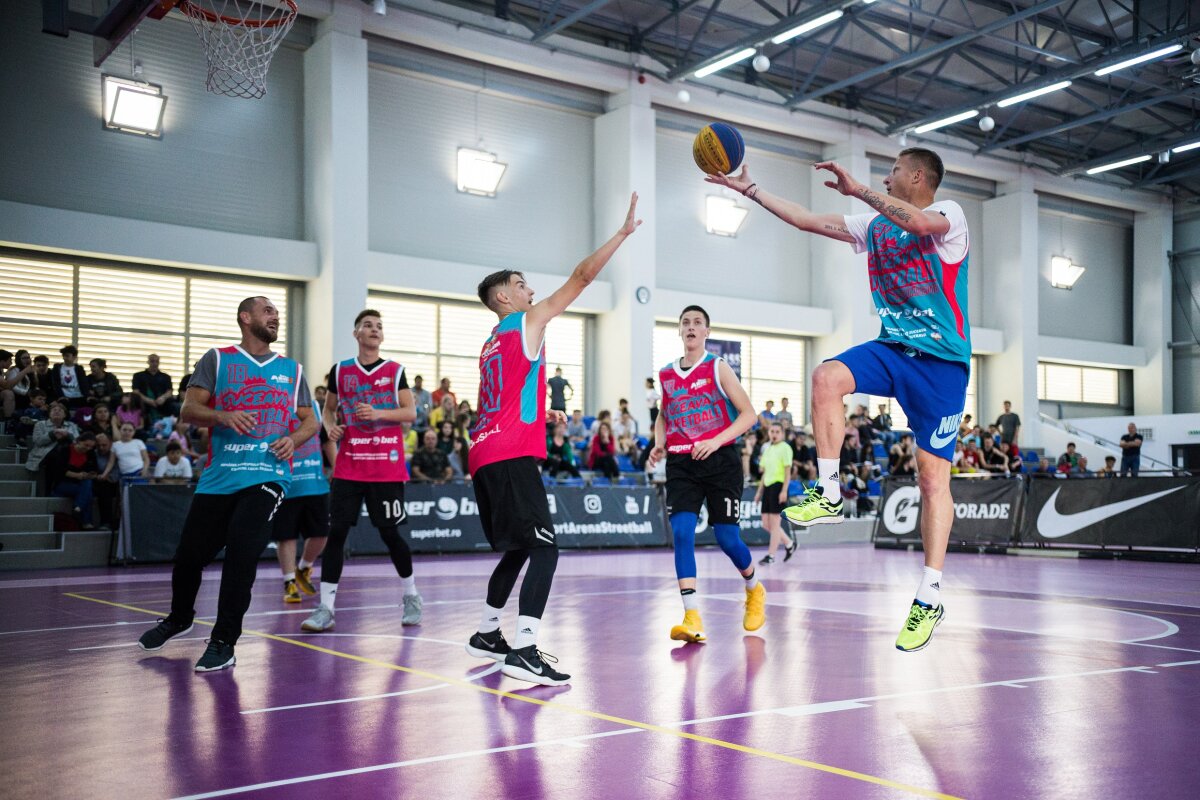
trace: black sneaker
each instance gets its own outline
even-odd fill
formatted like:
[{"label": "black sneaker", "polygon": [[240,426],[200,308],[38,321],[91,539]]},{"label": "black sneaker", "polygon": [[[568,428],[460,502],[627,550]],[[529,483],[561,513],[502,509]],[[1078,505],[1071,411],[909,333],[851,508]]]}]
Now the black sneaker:
[{"label": "black sneaker", "polygon": [[157,626],[141,636],[138,643],[140,648],[147,651],[156,651],[160,649],[171,639],[191,632],[194,626],[190,621],[185,627],[168,618],[160,619]]},{"label": "black sneaker", "polygon": [[487,633],[477,632],[473,634],[466,646],[466,651],[474,657],[492,659],[499,662],[504,662],[507,655],[511,652],[511,648],[504,638],[501,631],[497,630]]},{"label": "black sneaker", "polygon": [[515,679],[548,686],[556,686],[569,683],[570,675],[558,672],[551,667],[549,663],[558,663],[556,658],[537,649],[535,644],[523,648],[510,650],[501,669],[502,674]]},{"label": "black sneaker", "polygon": [[795,553],[798,546],[794,539],[789,541],[791,545],[785,546],[785,551],[784,562],[790,560]]},{"label": "black sneaker", "polygon": [[234,666],[236,662],[234,651],[234,646],[214,639],[210,639],[206,650],[195,666],[195,672],[206,672],[222,670]]},{"label": "black sneaker", "polygon": [[766,555],[757,562],[761,565],[769,565],[775,563],[776,559],[770,555]]}]

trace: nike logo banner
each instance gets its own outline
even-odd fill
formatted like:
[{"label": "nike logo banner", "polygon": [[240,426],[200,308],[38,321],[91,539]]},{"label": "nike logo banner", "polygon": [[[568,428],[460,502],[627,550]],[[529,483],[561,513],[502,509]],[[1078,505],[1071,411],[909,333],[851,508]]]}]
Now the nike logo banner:
[{"label": "nike logo banner", "polygon": [[1031,481],[1028,506],[1022,533],[1022,541],[1043,541],[1067,544],[1144,547],[1195,548],[1200,544],[1200,479],[1164,477],[1132,479],[1041,479]]}]

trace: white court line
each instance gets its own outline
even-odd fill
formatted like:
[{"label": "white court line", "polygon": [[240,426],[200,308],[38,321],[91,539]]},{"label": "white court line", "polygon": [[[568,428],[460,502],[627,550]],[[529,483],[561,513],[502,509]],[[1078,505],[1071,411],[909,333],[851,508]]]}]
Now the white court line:
[{"label": "white court line", "polygon": [[[130,647],[136,647],[139,643],[135,641],[113,644],[73,648],[69,648],[67,652],[75,652]],[[194,641],[205,641],[208,637],[199,637],[173,638],[169,641],[175,642]]]},{"label": "white court line", "polygon": [[1191,665],[1195,665],[1200,664],[1200,659],[1195,661],[1187,661],[1159,664],[1155,666],[1162,667],[1173,667]]},{"label": "white court line", "polygon": [[624,728],[618,730],[561,739],[546,740],[421,758],[272,781],[180,797],[174,800],[202,800],[267,789],[386,770],[508,752],[558,745],[578,748],[583,741],[646,731],[640,728]]}]

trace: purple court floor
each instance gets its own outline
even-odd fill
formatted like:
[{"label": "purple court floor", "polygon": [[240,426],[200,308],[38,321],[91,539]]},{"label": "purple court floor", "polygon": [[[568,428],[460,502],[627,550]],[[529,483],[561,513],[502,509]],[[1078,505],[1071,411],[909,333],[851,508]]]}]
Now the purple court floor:
[{"label": "purple court floor", "polygon": [[[465,654],[461,645],[477,624],[491,556],[420,558],[416,570],[426,616],[419,628],[400,628],[399,583],[385,561],[357,559],[346,565],[334,634],[302,634],[298,626],[314,604],[284,605],[276,568],[264,562],[234,670],[201,676],[191,670],[204,645],[205,625],[156,653],[143,653],[134,642],[169,607],[169,572],[165,567],[11,574],[0,578],[0,770],[5,798],[161,798],[243,796],[259,798],[753,798],[1195,798],[1200,776],[1200,570],[1192,565],[951,554],[942,584],[947,616],[929,649],[903,655],[892,646],[919,575],[920,555],[855,546],[802,549],[791,562],[759,569],[768,590],[768,624],[754,636],[741,631],[741,584],[719,551],[700,552],[702,608],[710,643],[684,646],[666,637],[681,615],[669,551],[564,553],[539,642],[574,679],[569,688],[526,687]],[[201,616],[214,614],[218,572],[210,568],[197,606]],[[504,619],[509,639],[515,622],[515,595]]]}]

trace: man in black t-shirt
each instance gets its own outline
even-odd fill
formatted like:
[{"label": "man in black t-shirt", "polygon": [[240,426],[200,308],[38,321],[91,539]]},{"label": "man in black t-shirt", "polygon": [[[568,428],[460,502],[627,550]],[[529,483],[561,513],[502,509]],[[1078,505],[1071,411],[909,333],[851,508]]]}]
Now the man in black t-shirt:
[{"label": "man in black t-shirt", "polygon": [[132,382],[133,391],[140,395],[147,408],[156,419],[163,416],[176,416],[179,410],[173,390],[173,383],[170,375],[159,370],[159,355],[152,354],[147,357],[148,368],[133,375]]},{"label": "man in black t-shirt", "polygon": [[[567,379],[562,377],[562,367],[556,367],[554,376],[548,380],[550,406],[551,410],[557,410],[566,413],[566,402],[573,397],[573,388]],[[567,389],[571,392],[570,396],[566,395]]]},{"label": "man in black t-shirt", "polygon": [[1009,445],[1017,442],[1021,425],[1021,420],[1018,414],[1012,412],[1012,406],[1011,402],[1006,400],[1003,404],[1004,413],[997,418],[996,425],[1000,430],[1002,444]]},{"label": "man in black t-shirt", "polygon": [[1131,422],[1128,425],[1128,433],[1120,438],[1120,446],[1123,452],[1121,461],[1120,476],[1124,477],[1128,472],[1134,477],[1138,477],[1140,466],[1140,455],[1143,438],[1138,431],[1135,423]]}]

